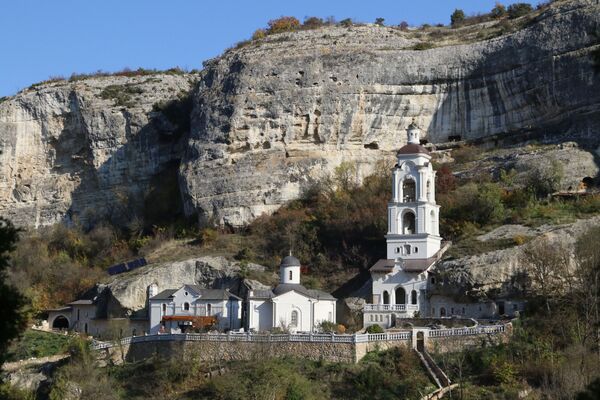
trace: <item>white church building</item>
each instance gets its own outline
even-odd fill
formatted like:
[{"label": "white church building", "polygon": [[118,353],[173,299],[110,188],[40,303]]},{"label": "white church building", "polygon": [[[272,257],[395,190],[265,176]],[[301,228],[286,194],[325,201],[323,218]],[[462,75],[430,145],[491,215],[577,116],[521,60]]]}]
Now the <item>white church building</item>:
[{"label": "white church building", "polygon": [[408,143],[397,152],[397,161],[392,174],[392,197],[388,205],[388,230],[386,236],[387,255],[385,259],[378,260],[370,269],[372,284],[372,300],[363,308],[363,325],[366,327],[377,324],[384,328],[395,327],[397,319],[420,317],[431,317],[440,318],[454,316],[477,318],[495,318],[506,315],[513,316],[524,309],[524,302],[517,299],[498,299],[467,303],[459,302],[450,297],[434,293],[431,289],[436,285],[437,275],[431,270],[451,244],[443,244],[439,232],[439,218],[440,206],[436,204],[435,191],[435,176],[429,151],[420,144],[419,130],[413,122],[407,129]]},{"label": "white church building", "polygon": [[154,286],[150,288],[149,309],[150,324],[149,329],[150,334],[163,333],[180,333],[207,326],[223,330],[236,330],[241,328],[242,308],[242,299],[225,289],[207,289],[194,285],[185,285],[177,289],[168,289],[156,294]]},{"label": "white church building", "polygon": [[298,259],[290,255],[282,260],[280,266],[280,284],[270,290],[250,290],[247,297],[246,308],[246,330],[258,332],[269,331],[278,328],[292,332],[311,332],[318,331],[320,325],[323,321],[336,322],[336,300],[331,294],[317,290],[308,289],[301,285],[301,265]]},{"label": "white church building", "polygon": [[388,231],[386,237],[387,257],[376,262],[370,269],[372,280],[372,303],[365,305],[363,318],[365,326],[377,324],[385,328],[393,326],[396,319],[428,315],[429,303],[427,295],[428,271],[440,258],[446,248],[441,246],[442,239],[439,235],[439,207],[435,199],[435,172],[432,166],[429,151],[419,144],[419,129],[413,123],[408,128],[408,143],[397,152],[397,163],[393,170],[392,179],[392,197],[388,205]]}]

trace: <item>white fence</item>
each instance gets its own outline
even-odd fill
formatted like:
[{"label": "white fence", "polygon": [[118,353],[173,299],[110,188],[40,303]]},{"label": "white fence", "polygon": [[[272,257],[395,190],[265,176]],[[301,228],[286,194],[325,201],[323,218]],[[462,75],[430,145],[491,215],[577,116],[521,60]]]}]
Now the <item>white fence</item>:
[{"label": "white fence", "polygon": [[403,313],[409,311],[419,311],[419,305],[403,304],[365,304],[362,311],[369,312],[401,312]]},{"label": "white fence", "polygon": [[455,336],[466,336],[470,335],[491,334],[497,334],[505,332],[505,325],[493,325],[489,326],[481,326],[460,328],[444,329],[434,330],[430,330],[427,337],[433,338]]},{"label": "white fence", "polygon": [[[298,334],[263,334],[241,333],[213,333],[199,334],[195,333],[183,334],[165,334],[141,336],[123,338],[120,345],[127,345],[133,343],[140,343],[162,341],[195,341],[228,342],[280,342],[357,343],[392,341],[412,341],[413,331],[403,331],[403,332],[371,334],[344,334],[340,335],[334,334],[312,334],[308,333]],[[505,331],[505,325],[494,325],[490,326],[481,326],[470,328],[462,328],[431,330],[426,330],[428,338],[433,338],[487,334],[499,334]],[[119,346],[114,343],[95,341],[91,347],[96,350]],[[416,327],[415,331],[420,330]]]}]

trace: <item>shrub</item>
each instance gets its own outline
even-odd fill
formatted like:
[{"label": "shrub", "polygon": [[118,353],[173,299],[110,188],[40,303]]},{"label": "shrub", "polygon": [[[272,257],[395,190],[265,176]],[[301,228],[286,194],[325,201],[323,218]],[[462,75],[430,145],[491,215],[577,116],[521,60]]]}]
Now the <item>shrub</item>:
[{"label": "shrub", "polygon": [[218,233],[215,229],[208,227],[203,229],[202,229],[199,236],[200,242],[203,244],[209,244],[213,242],[217,239],[218,235]]},{"label": "shrub", "polygon": [[384,23],[385,19],[381,17],[377,17],[375,20],[375,24],[379,26],[384,26]]},{"label": "shrub", "polygon": [[384,332],[383,328],[379,325],[378,324],[374,324],[374,325],[369,326],[366,331],[370,334],[384,333]]},{"label": "shrub", "polygon": [[402,21],[398,26],[399,27],[401,31],[408,31],[409,25],[406,21]]},{"label": "shrub", "polygon": [[414,45],[412,49],[415,50],[420,50],[418,51],[426,50],[430,49],[434,47],[433,43],[429,42],[421,42],[415,45]]},{"label": "shrub", "polygon": [[267,34],[273,34],[292,31],[298,29],[300,26],[300,21],[294,17],[290,16],[286,16],[273,20],[269,20],[268,25]]},{"label": "shrub", "polygon": [[465,145],[453,150],[451,154],[455,161],[457,163],[461,164],[470,162],[476,160],[481,153],[481,150],[474,146],[470,145]]},{"label": "shrub", "polygon": [[304,20],[303,27],[309,29],[315,29],[321,27],[325,25],[325,22],[320,18],[316,17],[312,16],[314,17],[308,17]]},{"label": "shrub", "polygon": [[258,29],[253,33],[252,38],[252,40],[258,40],[263,38],[267,36],[267,33],[265,29]]},{"label": "shrub", "polygon": [[354,24],[353,23],[352,19],[348,18],[341,20],[339,23],[340,26],[345,27],[350,27]]},{"label": "shrub", "polygon": [[550,163],[546,162],[540,163],[531,167],[524,180],[524,186],[530,189],[538,199],[545,198],[550,194],[559,190],[564,173],[562,164],[558,160],[553,160]]},{"label": "shrub", "polygon": [[526,3],[514,3],[509,6],[507,10],[508,15],[510,19],[512,19],[520,17],[529,14],[533,9],[533,8],[530,4]]},{"label": "shrub", "polygon": [[451,26],[454,27],[460,26],[465,20],[465,14],[463,10],[459,9],[455,9],[451,16]]}]

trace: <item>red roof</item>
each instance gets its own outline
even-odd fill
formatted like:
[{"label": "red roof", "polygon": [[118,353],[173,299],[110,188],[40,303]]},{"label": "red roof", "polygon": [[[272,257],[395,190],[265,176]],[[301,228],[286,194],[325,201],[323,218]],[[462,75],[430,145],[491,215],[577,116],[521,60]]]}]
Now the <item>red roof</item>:
[{"label": "red roof", "polygon": [[428,150],[424,147],[418,144],[410,143],[409,143],[398,150],[397,154],[430,154]]}]

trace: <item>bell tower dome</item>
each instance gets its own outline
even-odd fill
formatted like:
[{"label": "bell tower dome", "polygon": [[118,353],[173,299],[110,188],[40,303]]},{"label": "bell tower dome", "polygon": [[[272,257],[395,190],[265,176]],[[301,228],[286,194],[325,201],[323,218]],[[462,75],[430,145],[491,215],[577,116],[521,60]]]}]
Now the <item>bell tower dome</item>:
[{"label": "bell tower dome", "polygon": [[419,144],[420,131],[414,121],[407,128],[408,143],[397,152],[397,163],[392,172],[393,179],[392,198],[388,205],[388,232],[386,236],[388,259],[426,259],[434,256],[439,250],[441,246],[441,238],[439,234],[439,207],[435,199],[435,174],[431,162],[431,156],[428,150]]},{"label": "bell tower dome", "polygon": [[280,282],[283,284],[300,284],[300,280],[301,266],[300,261],[290,253],[290,255],[285,257],[281,262],[280,267]]}]

